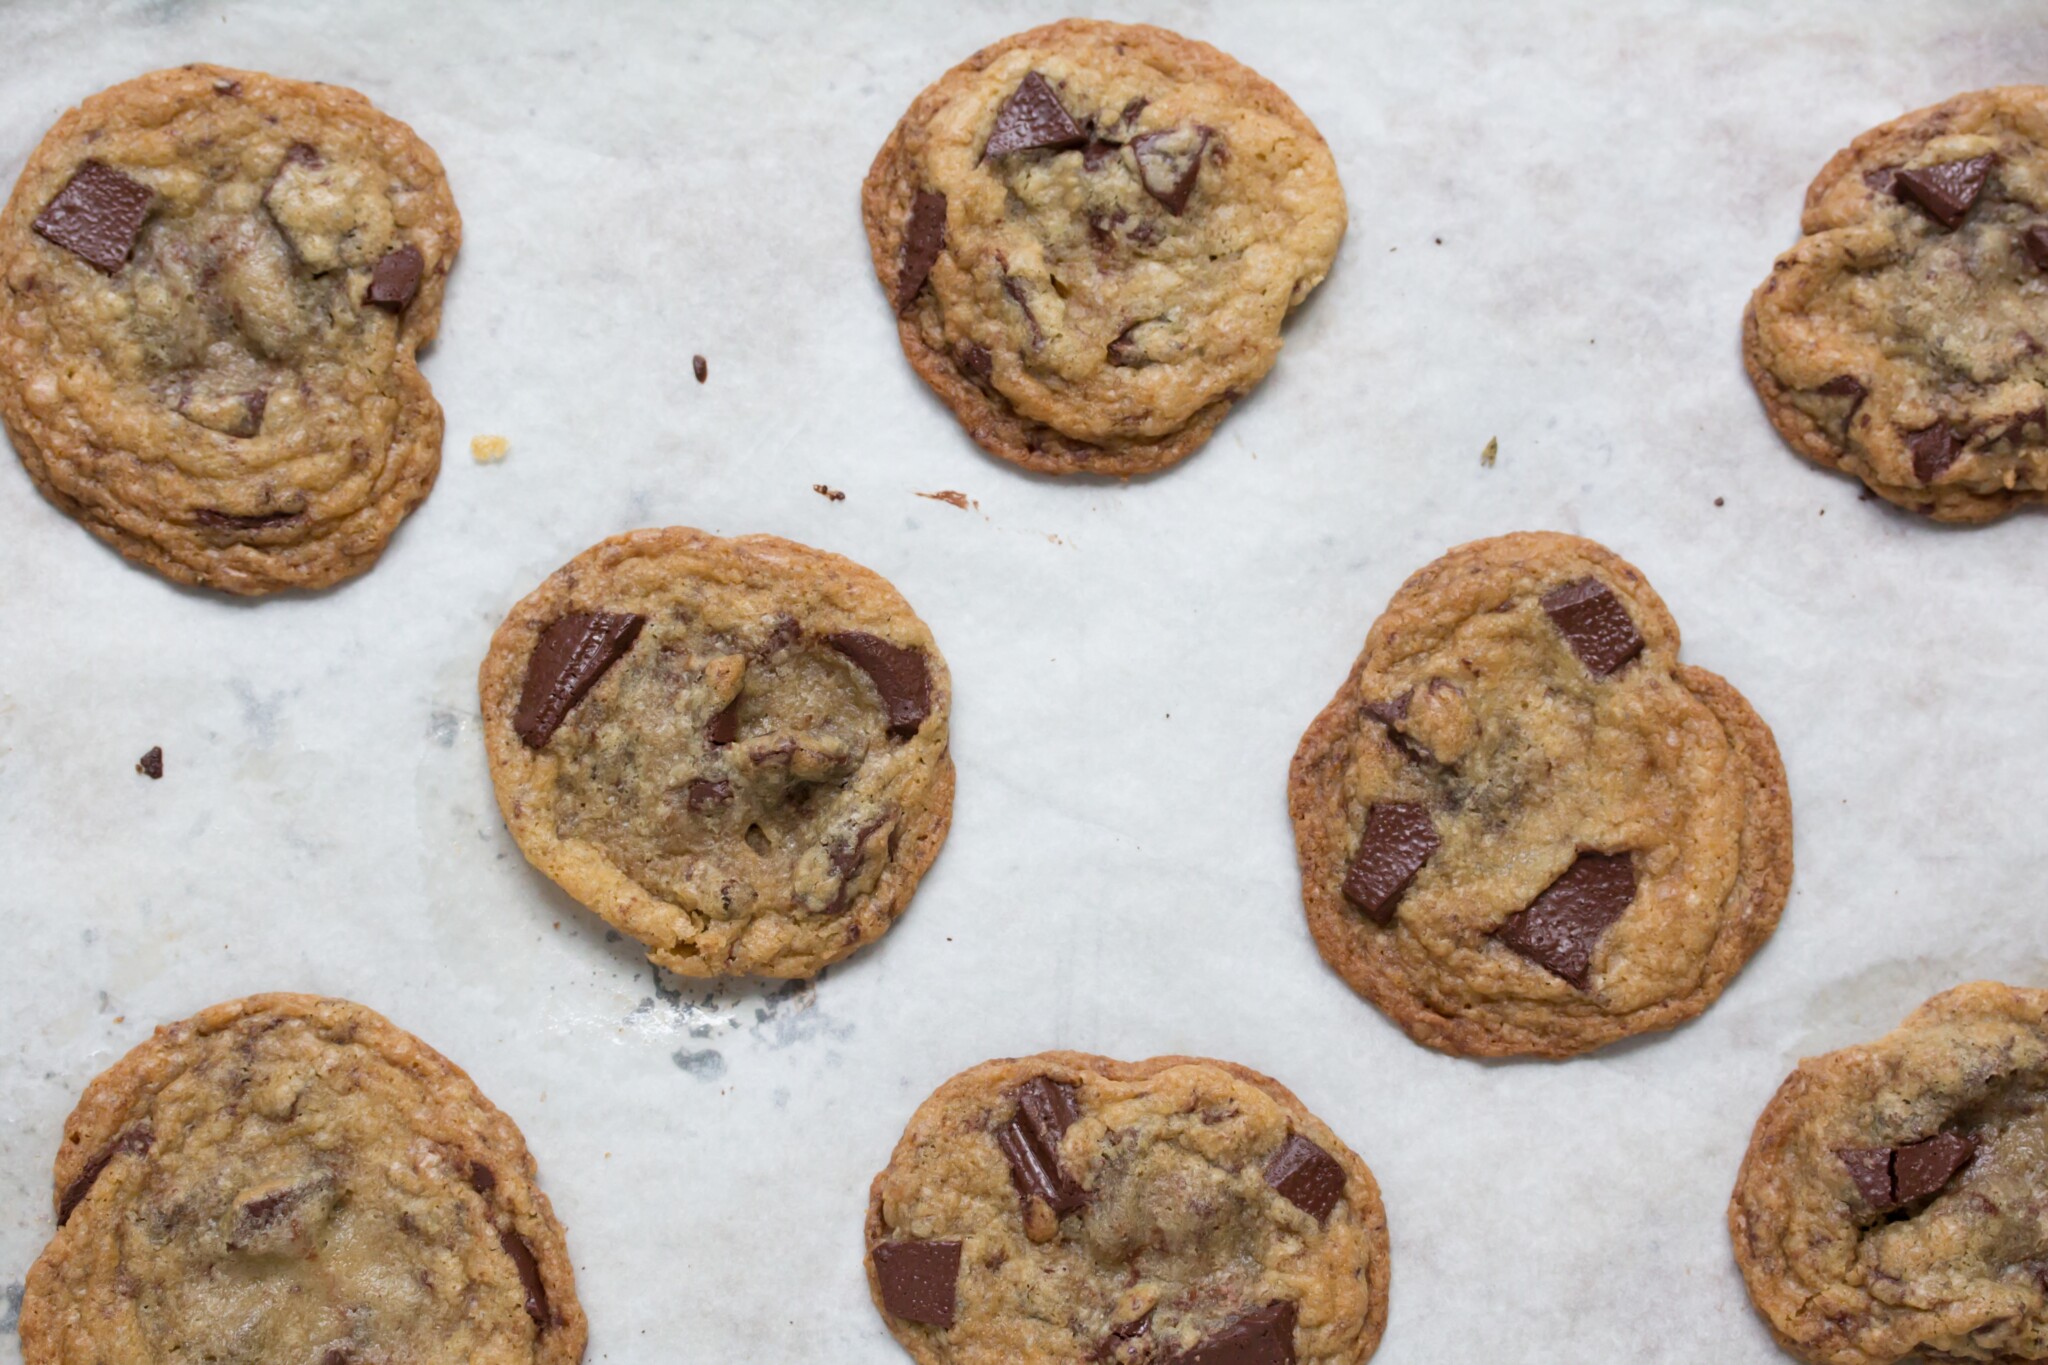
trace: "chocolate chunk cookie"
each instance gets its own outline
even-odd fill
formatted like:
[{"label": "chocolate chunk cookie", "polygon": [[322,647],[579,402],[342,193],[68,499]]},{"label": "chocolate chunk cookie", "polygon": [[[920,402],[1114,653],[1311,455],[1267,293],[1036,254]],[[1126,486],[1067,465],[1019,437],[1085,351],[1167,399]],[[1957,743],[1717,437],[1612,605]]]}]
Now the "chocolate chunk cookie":
[{"label": "chocolate chunk cookie", "polygon": [[682,974],[808,977],[886,932],[937,855],[949,825],[955,772],[948,754],[949,677],[928,630],[888,582],[844,558],[764,535],[725,540],[686,528],[620,534],[577,557],[516,606],[495,635],[480,678],[489,763],[502,814],[527,858],[585,905],[648,947],[650,960]]},{"label": "chocolate chunk cookie", "polygon": [[2048,1100],[2048,992],[1977,981],[1939,994],[1876,1042],[1802,1061],[1761,1114],[1728,1209],[1735,1255],[1755,1304],[1785,1349],[1816,1365],[1877,1365],[1909,1359],[2012,1362],[2048,1360]]},{"label": "chocolate chunk cookie", "polygon": [[920,95],[881,149],[863,187],[863,212],[877,274],[898,315],[901,343],[913,366],[987,451],[1040,472],[1132,475],[1168,466],[1192,453],[1276,362],[1283,320],[1327,274],[1347,222],[1335,165],[1318,131],[1280,90],[1218,50],[1158,28],[1068,19],[987,46]]},{"label": "chocolate chunk cookie", "polygon": [[60,119],[29,159],[0,222],[0,415],[31,478],[51,501],[125,556],[179,582],[246,594],[325,586],[368,569],[404,516],[427,495],[439,467],[442,415],[414,359],[437,330],[444,283],[460,242],[460,220],[438,159],[410,130],[349,90],[196,64],[146,75],[92,97]]},{"label": "chocolate chunk cookie", "polygon": [[67,1123],[54,1174],[56,1234],[29,1272],[19,1318],[24,1365],[90,1361],[103,1365],[202,1360],[220,1365],[365,1365],[380,1361],[565,1365],[581,1360],[587,1332],[563,1238],[519,1131],[454,1064],[370,1010],[342,1000],[279,993],[231,1001],[164,1028],[91,1083]]},{"label": "chocolate chunk cookie", "polygon": [[866,1231],[870,1291],[895,1337],[921,1365],[1108,1363],[1112,1365],[1357,1365],[1372,1356],[1386,1323],[1390,1266],[1387,1228],[1377,1186],[1367,1166],[1277,1081],[1231,1063],[1180,1056],[1130,1063],[1072,1052],[987,1062],[946,1081],[914,1114],[888,1165],[873,1182]]},{"label": "chocolate chunk cookie", "polygon": [[1532,532],[1463,545],[1411,577],[1375,624],[1346,683],[1304,736],[1293,763],[1289,791],[1309,925],[1325,960],[1420,1043],[1459,1055],[1568,1057],[1640,1032],[1669,1028],[1701,1012],[1772,933],[1787,896],[1793,860],[1786,780],[1770,730],[1724,679],[1678,661],[1679,629],[1639,571],[1593,541]]},{"label": "chocolate chunk cookie", "polygon": [[1745,319],[1745,362],[1774,426],[1797,451],[1820,463],[1852,473],[1885,499],[1944,521],[1983,522],[2048,496],[2048,188],[2048,86],[2014,86],[1966,94],[1868,131],[1830,161],[1807,191],[1800,243],[1780,257],[1752,300]]}]

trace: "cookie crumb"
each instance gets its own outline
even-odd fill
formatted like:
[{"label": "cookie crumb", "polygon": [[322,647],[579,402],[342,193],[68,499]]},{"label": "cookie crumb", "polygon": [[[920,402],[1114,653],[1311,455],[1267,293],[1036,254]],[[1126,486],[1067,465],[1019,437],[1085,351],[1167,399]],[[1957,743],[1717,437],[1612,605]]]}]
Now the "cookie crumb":
[{"label": "cookie crumb", "polygon": [[1714,500],[1714,505],[1716,508],[1725,506],[1725,498],[1717,496]]},{"label": "cookie crumb", "polygon": [[1490,438],[1481,455],[1481,462],[1483,467],[1493,467],[1496,461],[1498,453],[1498,438]]},{"label": "cookie crumb", "polygon": [[845,492],[831,488],[824,483],[813,484],[813,491],[833,502],[845,501]]},{"label": "cookie crumb", "polygon": [[137,772],[153,780],[160,780],[163,775],[163,752],[160,746],[153,746],[142,756],[135,766]]},{"label": "cookie crumb", "polygon": [[915,496],[946,503],[962,510],[967,510],[971,505],[978,508],[978,504],[961,492],[953,490],[942,490],[937,492],[919,492]]},{"label": "cookie crumb", "polygon": [[495,464],[505,459],[509,449],[509,439],[500,435],[482,435],[471,438],[470,447],[473,460],[480,464]]},{"label": "cookie crumb", "polygon": [[708,379],[708,364],[704,355],[698,354],[692,356],[692,370],[697,383],[704,384]]}]

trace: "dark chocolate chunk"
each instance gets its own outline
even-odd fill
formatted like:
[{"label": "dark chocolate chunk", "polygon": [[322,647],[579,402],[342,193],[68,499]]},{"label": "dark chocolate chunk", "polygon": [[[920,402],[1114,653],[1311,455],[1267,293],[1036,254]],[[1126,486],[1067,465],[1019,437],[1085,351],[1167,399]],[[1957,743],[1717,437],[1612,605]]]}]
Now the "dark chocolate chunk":
[{"label": "dark chocolate chunk", "polygon": [[988,350],[976,343],[968,342],[961,346],[956,353],[957,362],[962,371],[979,381],[987,382],[992,376],[992,357]]},{"label": "dark chocolate chunk", "polygon": [[986,159],[1032,149],[1064,149],[1082,145],[1087,137],[1067,111],[1050,83],[1038,71],[1030,71],[1000,108],[982,155]]},{"label": "dark chocolate chunk", "polygon": [[495,1174],[487,1164],[473,1162],[470,1166],[469,1177],[472,1188],[480,1194],[487,1194],[495,1189],[497,1182]]},{"label": "dark chocolate chunk", "polygon": [[880,694],[885,711],[888,733],[900,739],[914,735],[932,709],[929,671],[922,651],[898,646],[871,634],[857,631],[827,634],[824,642],[867,674]]},{"label": "dark chocolate chunk", "polygon": [[946,236],[947,202],[945,194],[921,190],[916,193],[905,232],[902,265],[896,292],[896,302],[899,312],[906,311],[922,287],[945,244]]},{"label": "dark chocolate chunk", "polygon": [[1862,180],[1873,192],[1889,195],[1895,192],[1899,168],[1892,166],[1873,169],[1863,173]]},{"label": "dark chocolate chunk", "polygon": [[1851,401],[1850,411],[1852,415],[1867,395],[1867,387],[1851,375],[1843,374],[1835,377],[1820,386],[1816,391],[1822,394],[1835,397],[1848,397]]},{"label": "dark chocolate chunk", "polygon": [[728,745],[734,743],[738,736],[738,716],[741,697],[736,694],[730,703],[712,718],[706,725],[706,738],[712,745]]},{"label": "dark chocolate chunk", "polygon": [[1510,949],[1582,990],[1586,989],[1594,950],[1604,932],[1623,914],[1634,899],[1636,887],[1632,853],[1608,854],[1582,852],[1565,872],[1547,887],[1528,908],[1508,918],[1493,935]]},{"label": "dark chocolate chunk", "polygon": [[1541,606],[1563,636],[1574,654],[1596,678],[1610,676],[1636,657],[1645,644],[1623,604],[1605,584],[1589,576],[1551,590],[1541,598]]},{"label": "dark chocolate chunk", "polygon": [[700,354],[692,356],[692,370],[697,383],[704,384],[708,378],[708,363],[705,357]]},{"label": "dark chocolate chunk", "polygon": [[56,1217],[57,1224],[62,1227],[79,1203],[86,1197],[112,1160],[118,1155],[142,1155],[148,1151],[153,1141],[153,1130],[146,1122],[122,1131],[103,1149],[86,1163],[80,1172],[64,1189],[59,1199]]},{"label": "dark chocolate chunk", "polygon": [[1292,1365],[1296,1358],[1292,1341],[1298,1309],[1294,1303],[1281,1300],[1240,1316],[1227,1326],[1186,1351],[1171,1358],[1165,1365]]},{"label": "dark chocolate chunk", "polygon": [[2022,245],[2027,256],[2037,268],[2048,272],[2048,221],[2034,223],[2025,229],[2021,235]]},{"label": "dark chocolate chunk", "polygon": [[1398,696],[1385,700],[1367,701],[1363,707],[1365,714],[1389,728],[1394,727],[1406,719],[1411,705],[1412,692],[1404,692]]},{"label": "dark chocolate chunk", "polygon": [[895,1317],[945,1328],[953,1326],[961,1244],[958,1240],[884,1242],[874,1246],[872,1254],[886,1310]]},{"label": "dark chocolate chunk", "polygon": [[1370,919],[1383,927],[1392,922],[1398,901],[1440,843],[1427,807],[1416,802],[1375,803],[1369,810],[1357,850],[1342,882],[1342,895]]},{"label": "dark chocolate chunk", "polygon": [[98,161],[86,160],[32,223],[35,231],[51,242],[75,254],[101,272],[112,275],[125,266],[154,197],[152,190]]},{"label": "dark chocolate chunk", "polygon": [[1077,1209],[1087,1203],[1086,1191],[1064,1171],[1059,1161],[1059,1142],[1070,1125],[1080,1116],[1074,1087],[1037,1076],[1017,1089],[1015,1116],[995,1131],[995,1139],[1010,1165],[1015,1185],[1026,1204],[1034,1198],[1044,1201],[1058,1216]]},{"label": "dark chocolate chunk", "polygon": [[576,612],[564,616],[545,628],[531,653],[513,728],[530,748],[544,748],[560,724],[611,666],[629,651],[646,619],[638,614]]},{"label": "dark chocolate chunk", "polygon": [[690,811],[700,813],[729,803],[733,796],[733,787],[729,781],[704,779],[693,779],[686,787],[686,803]]},{"label": "dark chocolate chunk", "polygon": [[1111,1361],[1120,1347],[1132,1341],[1139,1340],[1147,1335],[1155,1309],[1149,1309],[1140,1317],[1132,1321],[1113,1326],[1108,1334],[1091,1353],[1089,1359],[1096,1362]]},{"label": "dark chocolate chunk", "polygon": [[1901,1206],[1938,1193],[1973,1157],[1977,1145],[1974,1139],[1955,1133],[1940,1133],[1920,1142],[1897,1148],[1893,1158],[1894,1199]]},{"label": "dark chocolate chunk", "polygon": [[509,1226],[497,1229],[501,1245],[515,1264],[523,1292],[525,1310],[538,1328],[545,1329],[549,1323],[550,1311],[546,1290],[537,1262],[530,1247],[522,1236]]},{"label": "dark chocolate chunk", "polygon": [[163,752],[160,746],[152,746],[141,758],[136,765],[136,771],[152,779],[161,779],[163,775]]},{"label": "dark chocolate chunk", "polygon": [[1136,159],[1141,183],[1146,192],[1175,216],[1183,214],[1194,191],[1211,130],[1199,126],[1192,128],[1179,128],[1144,134],[1132,140],[1129,144]]},{"label": "dark chocolate chunk", "polygon": [[1346,1180],[1341,1164],[1317,1144],[1294,1133],[1264,1169],[1264,1181],[1275,1191],[1320,1222],[1325,1222],[1344,1191]]},{"label": "dark chocolate chunk", "polygon": [[855,831],[847,841],[833,846],[828,850],[828,858],[839,884],[832,900],[825,908],[825,913],[835,915],[845,912],[851,888],[852,879],[861,866],[865,847],[869,839],[893,818],[894,811],[885,811]]},{"label": "dark chocolate chunk", "polygon": [[1987,155],[1915,169],[1898,171],[1892,188],[1895,194],[1916,204],[1948,230],[1959,226],[1981,194],[1996,158]]},{"label": "dark chocolate chunk", "polygon": [[1964,437],[1943,422],[1918,431],[1903,433],[1903,440],[1911,454],[1915,477],[1923,484],[1930,483],[1956,463],[1963,453],[1965,442]]},{"label": "dark chocolate chunk", "polygon": [[1843,1163],[1860,1194],[1875,1209],[1882,1211],[1895,1207],[1892,1166],[1894,1154],[1892,1148],[1856,1149],[1837,1149],[1837,1155]]},{"label": "dark chocolate chunk", "polygon": [[401,311],[414,298],[424,267],[424,256],[416,247],[406,245],[389,252],[380,259],[373,270],[366,296],[367,303],[394,311]]},{"label": "dark chocolate chunk", "polygon": [[210,529],[234,531],[254,531],[274,528],[300,520],[304,512],[282,512],[246,515],[234,514],[210,508],[201,508],[194,511],[194,519],[200,525]]}]

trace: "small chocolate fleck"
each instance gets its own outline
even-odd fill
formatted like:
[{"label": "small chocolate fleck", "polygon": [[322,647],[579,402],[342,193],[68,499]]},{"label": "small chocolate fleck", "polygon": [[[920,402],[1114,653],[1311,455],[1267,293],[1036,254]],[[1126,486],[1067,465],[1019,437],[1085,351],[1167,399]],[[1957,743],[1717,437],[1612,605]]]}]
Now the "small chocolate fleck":
[{"label": "small chocolate fleck", "polygon": [[1164,1365],[1294,1365],[1293,1335],[1297,1316],[1296,1304],[1281,1300],[1240,1316],[1227,1326],[1186,1351],[1170,1358]]},{"label": "small chocolate fleck", "polygon": [[1326,1221],[1344,1191],[1346,1180],[1341,1164],[1319,1145],[1297,1133],[1290,1136],[1264,1169],[1265,1184],[1321,1223]]},{"label": "small chocolate fleck", "polygon": [[866,632],[851,631],[828,634],[824,642],[867,674],[874,684],[883,702],[888,733],[900,739],[914,735],[932,710],[929,669],[922,651],[898,646]]},{"label": "small chocolate fleck", "polygon": [[32,223],[36,233],[76,255],[106,275],[116,274],[126,263],[154,198],[151,190],[99,161],[87,160]]},{"label": "small chocolate fleck", "polygon": [[408,305],[416,293],[424,267],[424,256],[415,246],[405,245],[388,253],[380,259],[374,268],[366,296],[367,303],[394,311],[400,311]]},{"label": "small chocolate fleck", "polygon": [[1060,1216],[1087,1203],[1086,1191],[1065,1172],[1059,1161],[1059,1143],[1067,1130],[1080,1116],[1074,1087],[1039,1076],[1024,1083],[1017,1091],[1015,1116],[995,1131],[995,1139],[1011,1167],[1013,1180],[1026,1206],[1034,1197],[1046,1204]]},{"label": "small chocolate fleck", "polygon": [[1091,1353],[1089,1359],[1095,1362],[1111,1361],[1117,1350],[1127,1343],[1142,1339],[1148,1334],[1155,1306],[1137,1319],[1112,1326],[1108,1334]]},{"label": "small chocolate fleck", "polygon": [[142,1155],[148,1151],[153,1142],[153,1130],[146,1122],[122,1131],[104,1148],[86,1163],[79,1173],[65,1188],[59,1198],[56,1219],[58,1226],[64,1225],[77,1206],[89,1193],[116,1155]]},{"label": "small chocolate fleck", "polygon": [[1036,70],[1029,72],[998,111],[993,128],[982,152],[984,160],[1032,149],[1064,149],[1082,145],[1087,136],[1068,113],[1051,84]]},{"label": "small chocolate fleck", "polygon": [[686,789],[686,803],[690,811],[700,813],[729,803],[733,797],[733,787],[729,781],[699,778],[688,783]]},{"label": "small chocolate fleck", "polygon": [[692,356],[692,368],[695,379],[700,384],[706,383],[708,376],[708,362],[702,354]]},{"label": "small chocolate fleck", "polygon": [[1624,913],[1634,899],[1636,888],[1632,854],[1581,853],[1564,873],[1551,883],[1527,908],[1508,918],[1493,934],[1504,946],[1582,990],[1587,989],[1593,953],[1602,935]]},{"label": "small chocolate fleck", "polygon": [[194,519],[200,525],[210,529],[233,531],[254,531],[274,528],[298,521],[304,516],[304,512],[282,512],[246,515],[228,513],[217,509],[201,508],[194,511]]},{"label": "small chocolate fleck", "polygon": [[163,752],[160,746],[152,746],[141,758],[136,765],[136,771],[152,779],[161,779],[163,775]]},{"label": "small chocolate fleck", "polygon": [[1959,226],[1980,196],[1996,158],[1988,155],[1897,172],[1893,192],[1919,206],[1944,227],[1951,230]]},{"label": "small chocolate fleck", "polygon": [[2048,221],[2033,223],[2022,232],[2022,244],[2027,256],[2037,268],[2048,272]]},{"label": "small chocolate fleck", "polygon": [[882,1242],[874,1246],[872,1254],[885,1308],[894,1317],[944,1328],[953,1326],[961,1248],[959,1240]]},{"label": "small chocolate fleck", "polygon": [[1939,1192],[1973,1157],[1977,1145],[1974,1139],[1957,1133],[1940,1133],[1920,1142],[1897,1148],[1893,1160],[1894,1198],[1902,1206]]},{"label": "small chocolate fleck", "polygon": [[946,241],[947,198],[943,193],[919,190],[915,195],[910,216],[905,230],[902,265],[896,292],[896,303],[899,312],[906,311],[924,284]]},{"label": "small chocolate fleck", "polygon": [[305,142],[295,142],[285,151],[284,162],[288,165],[297,165],[312,170],[324,167],[324,161],[317,149]]},{"label": "small chocolate fleck", "polygon": [[530,1247],[523,1237],[509,1226],[497,1229],[501,1245],[516,1267],[523,1292],[525,1309],[537,1328],[545,1330],[550,1318],[548,1298],[536,1259]]},{"label": "small chocolate fleck", "polygon": [[514,729],[529,748],[544,748],[561,723],[611,666],[629,651],[646,620],[638,614],[577,612],[564,615],[543,630],[531,654],[514,722]]},{"label": "small chocolate fleck", "polygon": [[1400,899],[1440,843],[1427,807],[1417,802],[1377,803],[1370,808],[1361,837],[1342,884],[1342,895],[1370,919],[1383,928],[1392,922]]},{"label": "small chocolate fleck", "polygon": [[1545,592],[1540,603],[1574,654],[1594,676],[1605,678],[1615,673],[1641,652],[1644,642],[1620,600],[1599,580],[1588,576]]},{"label": "small chocolate fleck", "polygon": [[1956,463],[1963,453],[1965,442],[1964,437],[1943,422],[1918,431],[1903,433],[1903,440],[1911,455],[1915,476],[1923,484],[1931,483]]}]

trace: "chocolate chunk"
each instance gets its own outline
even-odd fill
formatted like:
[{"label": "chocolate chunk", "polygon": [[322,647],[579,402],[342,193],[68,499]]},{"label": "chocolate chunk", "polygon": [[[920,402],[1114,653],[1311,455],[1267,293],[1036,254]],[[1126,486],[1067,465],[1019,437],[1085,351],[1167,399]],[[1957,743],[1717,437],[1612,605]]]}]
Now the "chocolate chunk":
[{"label": "chocolate chunk", "polygon": [[498,1234],[502,1247],[515,1264],[524,1295],[525,1310],[538,1328],[545,1330],[550,1320],[550,1310],[545,1286],[535,1257],[530,1247],[523,1237],[510,1227],[498,1228]]},{"label": "chocolate chunk", "polygon": [[136,765],[136,771],[152,779],[161,779],[163,775],[163,752],[160,746],[152,746],[141,758]]},{"label": "chocolate chunk", "polygon": [[1194,190],[1211,130],[1198,126],[1194,128],[1179,128],[1140,135],[1129,144],[1137,161],[1141,183],[1146,192],[1175,216],[1183,214]]},{"label": "chocolate chunk", "polygon": [[1409,712],[1412,696],[1411,690],[1389,700],[1368,701],[1362,706],[1365,714],[1390,729],[1406,719]]},{"label": "chocolate chunk", "polygon": [[1090,139],[1083,147],[1083,163],[1086,170],[1091,172],[1099,170],[1102,164],[1116,154],[1125,145],[1118,141],[1099,138]]},{"label": "chocolate chunk", "polygon": [[1226,1327],[1186,1351],[1171,1358],[1165,1365],[1292,1365],[1296,1358],[1292,1341],[1298,1309],[1294,1303],[1283,1301],[1269,1304],[1239,1317]]},{"label": "chocolate chunk", "polygon": [[1155,1309],[1149,1309],[1140,1317],[1132,1321],[1113,1326],[1108,1334],[1090,1354],[1089,1359],[1096,1362],[1110,1361],[1120,1347],[1132,1341],[1139,1340],[1147,1335]]},{"label": "chocolate chunk", "polygon": [[956,353],[957,362],[962,371],[979,381],[986,382],[992,377],[992,357],[989,351],[978,344],[970,342],[961,346]]},{"label": "chocolate chunk", "polygon": [[906,311],[924,284],[944,245],[946,238],[947,201],[945,194],[921,190],[916,193],[905,232],[902,265],[896,292],[896,302],[899,312]]},{"label": "chocolate chunk", "polygon": [[1851,398],[1851,413],[1867,395],[1867,387],[1853,376],[1844,374],[1835,377],[1820,386],[1816,391],[1827,396]]},{"label": "chocolate chunk", "polygon": [[1911,455],[1915,476],[1923,484],[1930,483],[1956,463],[1963,453],[1965,438],[1944,423],[1938,424],[1918,431],[1903,433],[1903,440]]},{"label": "chocolate chunk", "polygon": [[1150,358],[1135,334],[1152,319],[1134,322],[1125,327],[1107,346],[1107,357],[1111,364],[1127,368],[1141,368],[1150,363]]},{"label": "chocolate chunk", "polygon": [[1893,1159],[1894,1198],[1898,1204],[1905,1205],[1939,1192],[1973,1157],[1977,1145],[1974,1139],[1955,1133],[1940,1133],[1920,1142],[1897,1148]]},{"label": "chocolate chunk", "polygon": [[394,311],[401,311],[414,298],[424,267],[424,257],[416,247],[406,245],[389,252],[380,259],[374,268],[366,296],[367,303]]},{"label": "chocolate chunk", "polygon": [[958,1240],[884,1242],[874,1246],[872,1254],[886,1310],[895,1317],[945,1328],[953,1326],[961,1244]]},{"label": "chocolate chunk", "polygon": [[706,735],[708,742],[714,745],[729,745],[736,741],[738,733],[738,715],[740,704],[740,696],[736,694],[730,703],[712,718],[706,725]]},{"label": "chocolate chunk", "polygon": [[825,908],[825,914],[836,915],[845,911],[851,890],[851,882],[861,865],[865,846],[870,838],[894,817],[894,811],[885,811],[855,831],[849,840],[830,848],[828,858],[839,884],[832,900]]},{"label": "chocolate chunk", "polygon": [[1837,1149],[1837,1156],[1842,1161],[1858,1191],[1873,1208],[1883,1211],[1894,1207],[1892,1170],[1894,1153],[1891,1148]]},{"label": "chocolate chunk", "polygon": [[1375,803],[1369,810],[1363,833],[1341,887],[1344,897],[1382,928],[1393,921],[1398,901],[1440,843],[1427,807],[1416,802]]},{"label": "chocolate chunk", "polygon": [[77,1176],[66,1186],[59,1199],[56,1220],[59,1226],[65,1224],[77,1206],[88,1194],[116,1155],[142,1155],[148,1151],[153,1142],[153,1130],[146,1122],[123,1131],[85,1165]]},{"label": "chocolate chunk", "polygon": [[1996,158],[1990,154],[1977,157],[1898,172],[1893,187],[1895,194],[1916,204],[1948,230],[1959,226],[1981,194]]},{"label": "chocolate chunk", "polygon": [[700,354],[692,356],[692,369],[695,380],[700,384],[706,383],[708,376],[708,363],[705,357]]},{"label": "chocolate chunk", "polygon": [[881,697],[886,715],[888,733],[901,739],[915,734],[932,709],[929,669],[920,650],[900,647],[867,632],[839,632],[825,636],[825,642],[868,675]]},{"label": "chocolate chunk", "polygon": [[729,803],[733,796],[733,788],[730,782],[725,780],[693,779],[686,787],[686,803],[690,811],[700,813]]},{"label": "chocolate chunk", "polygon": [[1320,1222],[1325,1222],[1346,1187],[1345,1173],[1339,1162],[1313,1141],[1296,1134],[1292,1134],[1264,1170],[1264,1181],[1275,1191]]},{"label": "chocolate chunk", "polygon": [[495,1174],[487,1164],[473,1162],[470,1166],[469,1177],[472,1188],[480,1194],[488,1194],[495,1189],[497,1182]]},{"label": "chocolate chunk", "polygon": [[1038,71],[1030,71],[1000,108],[982,154],[987,159],[1031,149],[1062,149],[1080,146],[1087,138],[1064,107],[1051,84]]},{"label": "chocolate chunk", "polygon": [[126,264],[153,200],[152,190],[97,161],[85,161],[33,222],[34,230],[46,239],[80,257],[95,268],[111,276]]},{"label": "chocolate chunk", "polygon": [[1493,935],[1510,949],[1582,990],[1586,989],[1593,952],[1602,935],[1632,904],[1636,888],[1632,853],[1608,855],[1583,851],[1566,871],[1545,889],[1528,908],[1508,918]]},{"label": "chocolate chunk", "polygon": [[317,149],[303,142],[296,142],[287,149],[284,160],[287,165],[297,165],[313,170],[321,169],[325,164]]},{"label": "chocolate chunk", "polygon": [[1086,1193],[1061,1167],[1058,1148],[1062,1136],[1079,1115],[1074,1087],[1037,1076],[1017,1089],[1015,1116],[995,1131],[996,1142],[1011,1166],[1013,1180],[1025,1204],[1035,1198],[1044,1201],[1057,1216],[1081,1208],[1087,1201]]},{"label": "chocolate chunk", "polygon": [[210,508],[202,508],[194,511],[194,519],[200,525],[210,529],[234,531],[251,531],[275,528],[300,520],[304,516],[304,512],[282,512],[247,515],[233,514]]},{"label": "chocolate chunk", "polygon": [[1878,168],[1864,172],[1862,176],[1863,182],[1875,193],[1890,195],[1895,192],[1898,174],[1898,168],[1894,166]]},{"label": "chocolate chunk", "polygon": [[1604,584],[1589,576],[1551,590],[1541,598],[1541,606],[1563,636],[1574,654],[1596,678],[1610,676],[1636,657],[1645,644],[1623,604]]},{"label": "chocolate chunk", "polygon": [[2022,232],[2022,244],[2026,254],[2035,266],[2041,270],[2048,271],[2048,221],[2034,223]]},{"label": "chocolate chunk", "polygon": [[531,655],[514,721],[514,729],[529,748],[544,748],[560,724],[611,666],[630,650],[646,619],[636,614],[576,612],[561,617],[542,632]]}]

